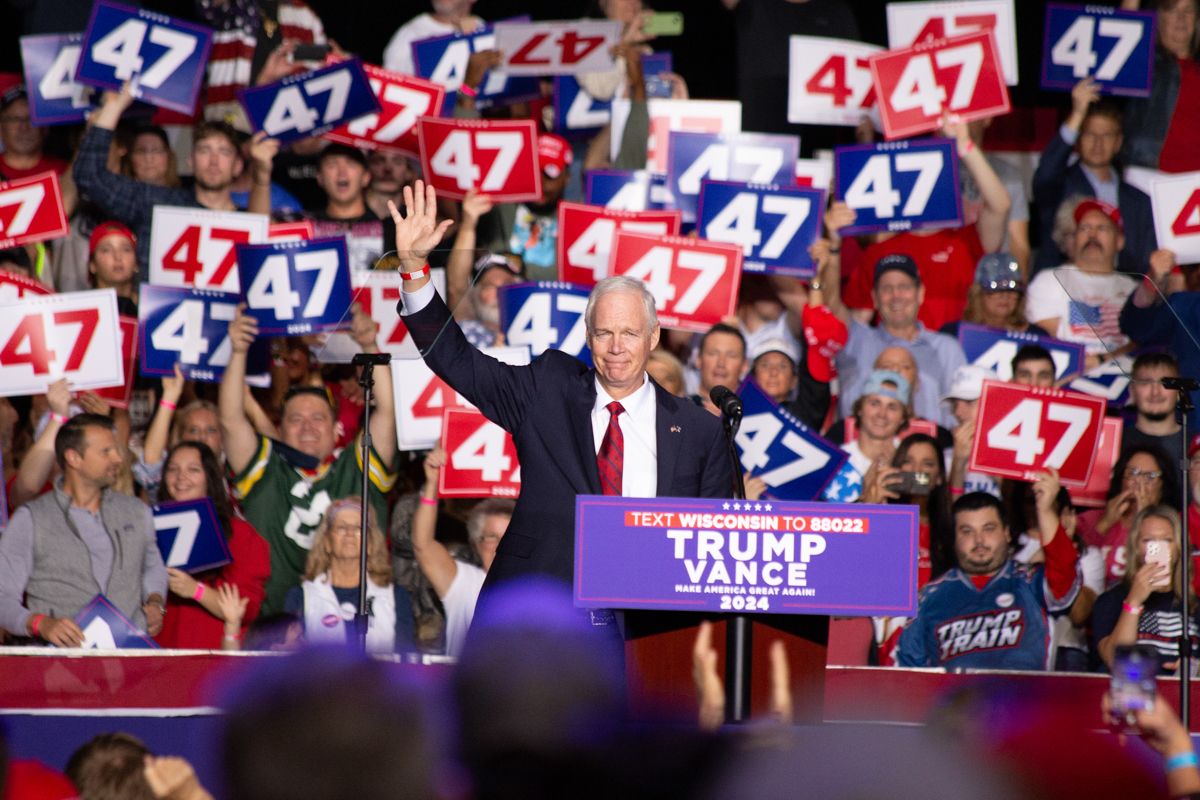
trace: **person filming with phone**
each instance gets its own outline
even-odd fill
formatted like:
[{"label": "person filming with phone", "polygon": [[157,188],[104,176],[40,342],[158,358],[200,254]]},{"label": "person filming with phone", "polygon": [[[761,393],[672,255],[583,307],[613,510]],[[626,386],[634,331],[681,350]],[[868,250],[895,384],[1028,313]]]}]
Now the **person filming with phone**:
[{"label": "person filming with phone", "polygon": [[[1123,645],[1145,644],[1154,648],[1159,656],[1160,674],[1173,674],[1178,667],[1180,624],[1183,586],[1180,565],[1181,541],[1181,525],[1179,513],[1169,506],[1161,504],[1142,509],[1135,517],[1125,545],[1126,570],[1122,582],[1098,597],[1092,612],[1092,628],[1099,655],[1108,668],[1112,669],[1117,648]],[[1195,648],[1200,642],[1200,623],[1194,590],[1189,586],[1192,615],[1188,629]]]}]

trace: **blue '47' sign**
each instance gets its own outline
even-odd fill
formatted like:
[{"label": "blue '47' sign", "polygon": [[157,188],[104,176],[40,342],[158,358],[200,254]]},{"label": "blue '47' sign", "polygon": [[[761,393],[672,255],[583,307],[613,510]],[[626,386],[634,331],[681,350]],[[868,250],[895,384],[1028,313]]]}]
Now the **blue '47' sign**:
[{"label": "blue '47' sign", "polygon": [[806,426],[781,407],[763,391],[753,379],[748,377],[739,389],[744,415],[735,441],[743,470],[766,481],[768,488],[765,496],[786,500],[812,500],[818,498],[847,459],[848,454]]},{"label": "blue '47' sign", "polygon": [[[174,364],[178,363],[185,379],[203,382],[219,382],[233,353],[227,325],[236,317],[236,309],[241,300],[238,294],[184,287],[166,287],[143,284],[139,293],[139,338],[138,349],[141,375],[154,377],[173,375]],[[247,356],[247,375],[264,375],[268,371],[269,342],[265,337],[259,337],[251,346]]]},{"label": "blue '47' sign", "polygon": [[1019,332],[963,322],[959,324],[958,338],[968,362],[994,371],[1001,380],[1010,381],[1013,375],[1012,360],[1023,345],[1039,345],[1050,352],[1055,368],[1055,380],[1080,373],[1086,353],[1084,345],[1025,332]]},{"label": "blue '47' sign", "polygon": [[958,227],[963,223],[958,174],[958,159],[955,142],[944,137],[839,147],[835,148],[836,189],[838,197],[857,212],[856,224],[841,229],[842,236],[881,231],[898,231],[935,227]]},{"label": "blue '47' sign", "polygon": [[[555,132],[570,138],[593,136],[611,120],[611,100],[597,100],[582,89],[574,75],[555,75],[554,83]],[[672,85],[662,75],[672,71],[672,55],[668,52],[646,54],[642,55],[642,65],[648,97],[671,97]]]},{"label": "blue '47' sign", "polygon": [[1041,82],[1042,89],[1070,90],[1082,79],[1090,76],[1098,83],[1101,94],[1146,97],[1151,93],[1153,55],[1156,39],[1156,13],[1152,11],[1127,11],[1098,5],[1080,6],[1048,3],[1046,7]]},{"label": "blue '47' sign", "polygon": [[206,27],[158,13],[105,0],[95,0],[75,74],[76,81],[116,91],[128,80],[134,97],[184,114],[192,114],[198,97],[212,42],[213,31]]},{"label": "blue '47' sign", "polygon": [[529,345],[532,356],[536,357],[548,349],[558,349],[580,359],[591,366],[592,362],[590,350],[587,345],[584,313],[591,287],[565,282],[542,281],[513,284],[499,288],[498,295],[501,329],[505,334],[505,342],[511,346]]},{"label": "blue '47' sign", "polygon": [[242,296],[247,304],[247,313],[258,319],[259,333],[266,336],[286,336],[331,331],[348,327],[347,313],[351,304],[351,290],[345,238],[329,238],[255,245],[237,245],[237,254],[242,286]]},{"label": "blue '47' sign", "polygon": [[198,500],[163,503],[152,507],[157,543],[165,565],[193,574],[223,566],[233,561],[226,539],[217,519],[211,500],[206,497]]},{"label": "blue '47' sign", "polygon": [[645,170],[587,170],[585,200],[588,204],[601,206],[612,209],[630,211],[660,210],[670,207],[665,175],[651,173]]},{"label": "blue '47' sign", "polygon": [[700,194],[698,230],[701,237],[711,241],[729,242],[744,247],[743,271],[761,272],[813,278],[817,269],[808,254],[808,247],[820,236],[825,194],[823,190],[806,187],[750,184],[704,180]]},{"label": "blue '47' sign", "polygon": [[96,91],[94,87],[76,82],[74,78],[82,50],[83,35],[79,32],[21,37],[20,43],[32,125],[39,126],[84,122],[91,110],[95,108]]},{"label": "blue '47' sign", "polygon": [[667,168],[667,184],[685,223],[695,223],[702,179],[744,182],[759,184],[795,185],[795,164],[798,158],[800,141],[798,136],[750,133],[704,133],[670,132]]},{"label": "blue '47' sign", "polygon": [[322,135],[363,115],[381,112],[381,107],[371,87],[360,59],[355,57],[324,68],[288,77],[261,87],[238,89],[238,96],[255,128],[266,132],[268,136],[287,142]]},{"label": "blue '47' sign", "polygon": [[85,649],[159,649],[158,645],[128,619],[102,594],[94,597],[74,619],[85,637],[81,647]]},{"label": "blue '47' sign", "polygon": [[[488,23],[468,35],[459,33],[417,41],[411,45],[417,76],[445,85],[446,93],[441,116],[452,116],[457,97],[456,93],[464,79],[470,54],[495,48],[495,35],[492,26]],[[528,101],[540,97],[539,79],[535,77],[510,77],[497,69],[485,73],[476,98],[476,108],[482,109]],[[507,22],[529,22],[531,17],[526,15],[503,20]]]}]

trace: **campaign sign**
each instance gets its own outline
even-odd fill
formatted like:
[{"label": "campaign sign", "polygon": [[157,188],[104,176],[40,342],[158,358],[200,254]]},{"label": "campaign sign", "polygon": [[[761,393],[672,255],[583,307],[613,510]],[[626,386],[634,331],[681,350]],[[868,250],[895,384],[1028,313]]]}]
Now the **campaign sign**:
[{"label": "campaign sign", "polygon": [[735,440],[743,471],[763,479],[768,487],[765,495],[775,499],[808,501],[819,498],[848,457],[848,453],[802,423],[765,393],[752,377],[747,377],[737,391],[743,402],[743,418]]},{"label": "campaign sign", "polygon": [[8,303],[27,296],[37,296],[55,294],[54,290],[41,282],[7,270],[0,269],[0,303]]},{"label": "campaign sign", "polygon": [[24,178],[0,182],[0,249],[58,238],[66,235],[69,231],[58,176],[53,170]]},{"label": "campaign sign", "polygon": [[152,511],[158,547],[166,566],[194,574],[223,566],[234,561],[224,534],[219,523],[211,500],[207,497],[197,500],[162,503],[152,506]]},{"label": "campaign sign", "polygon": [[[232,354],[232,345],[228,335],[228,324],[236,317],[236,309],[241,300],[239,294],[182,287],[163,287],[148,285],[141,287],[139,294],[139,333],[140,371],[142,375],[153,377],[174,375],[174,365],[178,363],[186,380],[219,383]],[[258,337],[247,352],[247,375],[263,375],[269,370],[269,340],[265,337]]]},{"label": "campaign sign", "polygon": [[[495,34],[491,25],[485,24],[469,34],[456,33],[413,42],[411,46],[417,76],[442,85],[447,90],[440,116],[452,117],[456,99],[456,92],[464,81],[470,54],[496,49]],[[476,109],[484,109],[534,100],[542,95],[537,77],[516,77],[498,69],[485,72],[475,100]],[[530,17],[524,14],[504,21],[527,22]]]},{"label": "campaign sign", "polygon": [[103,399],[112,407],[128,409],[132,390],[137,373],[136,367],[138,332],[138,319],[126,316],[119,316],[120,350],[125,376],[123,384],[93,390],[95,394]]},{"label": "campaign sign", "polygon": [[539,76],[613,71],[616,64],[610,51],[621,41],[622,23],[616,20],[581,20],[538,22],[499,22],[494,24],[495,48],[505,54],[498,69],[512,76]]},{"label": "campaign sign", "polygon": [[919,43],[900,50],[889,50],[869,58],[884,133],[890,141],[940,129],[943,111],[948,111],[967,121],[1007,114],[1012,108],[1000,65],[995,37],[990,31]]},{"label": "campaign sign", "polygon": [[1056,389],[1036,387],[985,379],[978,406],[975,433],[968,469],[972,471],[1030,481],[1049,468],[1058,469],[1063,486],[1081,487],[1086,485],[1092,473],[1095,453],[1106,409],[1106,403],[1102,398]]},{"label": "campaign sign", "polygon": [[1044,89],[1069,91],[1082,79],[1089,76],[1096,80],[1100,93],[1121,96],[1148,97],[1151,92],[1154,47],[1156,42],[1156,13],[1152,11],[1129,11],[1098,5],[1081,6],[1047,2],[1040,86]]},{"label": "campaign sign", "polygon": [[[647,170],[664,175],[667,171],[668,143],[670,132],[735,133],[741,131],[741,105],[739,101],[652,99],[647,101],[650,121],[650,133],[647,143]],[[610,142],[610,159],[615,161],[620,153],[624,129],[631,110],[631,101],[627,99],[614,99],[612,103],[612,120]]]},{"label": "campaign sign", "polygon": [[584,312],[590,295],[590,286],[561,282],[542,281],[511,284],[498,288],[498,299],[501,329],[509,346],[528,345],[532,356],[536,357],[548,349],[557,349],[578,358],[592,367],[591,353],[587,344]]},{"label": "campaign sign", "polygon": [[[597,100],[582,89],[573,75],[556,75],[554,79],[554,90],[555,132],[567,138],[582,138],[594,136],[611,118],[611,100]],[[642,68],[647,87],[647,96],[655,96],[650,89],[651,82],[660,75],[671,71],[672,59],[671,53],[651,53],[642,55]],[[671,86],[667,85],[664,97],[670,97]]]},{"label": "campaign sign", "polygon": [[[441,436],[443,413],[447,408],[457,407],[471,409],[476,408],[430,370],[422,359],[402,359],[392,361],[391,369],[396,406],[398,443],[401,450],[429,450]],[[481,351],[498,360],[516,366],[528,365],[531,359],[528,346],[515,347],[494,347]]]},{"label": "campaign sign", "polygon": [[98,96],[94,87],[76,82],[74,78],[82,49],[83,33],[61,33],[20,37],[20,44],[29,104],[31,123],[35,126],[43,126],[83,122],[95,107]]},{"label": "campaign sign", "polygon": [[368,150],[389,150],[402,153],[415,159],[419,157],[419,146],[416,131],[416,121],[422,115],[440,115],[446,91],[444,86],[430,81],[389,71],[371,64],[363,64],[371,88],[381,109],[378,113],[368,113],[325,134],[325,139]]},{"label": "campaign sign", "polygon": [[65,377],[76,391],[122,385],[125,379],[115,290],[106,289],[42,296],[27,296],[0,306],[0,396],[44,395],[49,385]]},{"label": "campaign sign", "polygon": [[815,159],[798,159],[796,163],[796,185],[800,186],[818,188],[827,190],[831,188],[833,173],[833,159]]},{"label": "campaign sign", "polygon": [[1120,409],[1130,404],[1131,369],[1136,353],[1120,356],[1101,364],[1067,384],[1067,389],[1104,398],[1111,409]]},{"label": "campaign sign", "polygon": [[1012,361],[1020,348],[1026,345],[1038,345],[1049,351],[1054,363],[1056,380],[1079,373],[1082,368],[1087,351],[1084,345],[1026,332],[1019,332],[960,321],[958,331],[958,340],[969,363],[995,371],[1000,380],[1011,381],[1013,376]]},{"label": "campaign sign", "polygon": [[82,649],[159,649],[159,645],[139,629],[106,598],[101,594],[91,600],[74,619],[84,635]]},{"label": "campaign sign", "polygon": [[834,149],[836,196],[858,212],[855,224],[840,229],[842,237],[880,231],[899,231],[929,228],[959,227],[962,223],[962,203],[960,194],[956,142],[943,137],[917,140],[879,143],[838,147]]},{"label": "campaign sign", "polygon": [[675,202],[674,207],[682,210],[684,222],[695,223],[702,179],[760,184],[795,185],[795,163],[798,159],[800,142],[798,136],[750,133],[702,133],[670,132],[669,139],[667,169],[667,184]]},{"label": "campaign sign", "polygon": [[585,198],[586,203],[616,210],[633,211],[660,210],[670,207],[670,194],[666,187],[666,176],[643,170],[636,171],[604,169],[587,171]]},{"label": "campaign sign", "polygon": [[1178,263],[1186,264],[1200,262],[1200,171],[1153,178],[1149,186],[1158,247],[1174,251]]},{"label": "campaign sign", "polygon": [[438,492],[441,497],[517,497],[520,491],[521,476],[515,446],[509,433],[474,408],[445,408],[442,429],[442,448],[448,453],[448,462],[439,472]]},{"label": "campaign sign", "polygon": [[487,194],[497,203],[540,200],[542,196],[541,170],[538,156],[536,123],[532,120],[470,119],[443,119],[423,116],[418,122],[421,168],[427,182],[436,189],[439,196],[461,201],[472,188]]},{"label": "campaign sign", "polygon": [[575,570],[575,606],[721,612],[872,616],[914,616],[917,606],[918,514],[916,506],[670,498],[637,498],[579,495],[576,502]]},{"label": "campaign sign", "polygon": [[1013,0],[935,0],[931,2],[891,2],[886,7],[889,47],[895,49],[909,46],[915,43],[982,31],[994,32],[998,46],[1001,64],[1007,85],[1016,86],[1019,81],[1014,4]]},{"label": "campaign sign", "polygon": [[203,288],[231,292],[240,291],[236,244],[258,244],[267,242],[271,221],[267,215],[159,205],[153,208],[149,271],[149,282],[153,285]]},{"label": "campaign sign", "polygon": [[266,242],[298,241],[307,240],[315,238],[315,232],[312,220],[301,220],[292,222],[272,223],[268,226]]},{"label": "campaign sign", "polygon": [[381,107],[369,82],[361,59],[354,57],[320,69],[287,77],[267,85],[239,89],[237,95],[256,131],[261,130],[284,143],[323,135],[364,115],[381,112]]},{"label": "campaign sign", "polygon": [[613,238],[617,229],[660,235],[679,235],[681,227],[681,214],[677,211],[626,211],[564,201],[558,205],[557,263],[560,281],[591,285],[607,277]]},{"label": "campaign sign", "polygon": [[96,0],[82,43],[82,50],[74,75],[75,81],[119,92],[123,84],[129,81],[131,94],[137,99],[187,115],[194,112],[214,36],[212,29],[170,16],[105,0]]},{"label": "campaign sign", "polygon": [[237,258],[242,274],[242,297],[247,304],[247,313],[258,320],[260,336],[285,336],[324,332],[347,327],[346,317],[351,303],[351,291],[345,238],[329,238],[255,245],[237,245]]},{"label": "campaign sign", "polygon": [[885,49],[865,43],[815,36],[790,36],[789,41],[788,121],[792,123],[837,125],[854,127],[875,107],[875,99],[868,59]]},{"label": "campaign sign", "polygon": [[742,248],[728,244],[678,236],[659,236],[616,230],[608,275],[622,275],[642,280],[655,298],[659,321],[663,327],[704,332],[723,318],[735,313],[741,276]]},{"label": "campaign sign", "polygon": [[697,229],[705,240],[738,244],[743,250],[743,271],[790,275],[810,279],[816,275],[816,266],[809,257],[808,248],[821,236],[825,194],[824,190],[792,186],[758,185],[704,179],[702,183],[699,205]]},{"label": "campaign sign", "polygon": [[1069,493],[1073,505],[1101,508],[1107,504],[1107,494],[1111,484],[1112,469],[1119,457],[1123,434],[1123,421],[1118,417],[1105,417],[1096,451],[1096,462],[1087,486],[1071,489]]}]

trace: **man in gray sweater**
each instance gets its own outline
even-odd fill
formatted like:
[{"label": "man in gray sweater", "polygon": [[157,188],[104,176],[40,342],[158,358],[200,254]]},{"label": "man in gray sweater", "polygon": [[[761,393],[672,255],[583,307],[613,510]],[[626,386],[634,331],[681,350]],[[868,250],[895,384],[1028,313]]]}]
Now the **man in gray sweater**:
[{"label": "man in gray sweater", "polygon": [[73,619],[97,594],[102,594],[138,627],[153,637],[162,629],[168,575],[157,546],[152,514],[147,504],[109,488],[118,478],[122,460],[111,418],[93,414],[78,414],[63,424],[55,439],[56,460],[63,471],[52,489],[16,511],[0,539],[0,627],[18,636],[31,636],[62,647],[77,647],[83,644],[84,635]]}]

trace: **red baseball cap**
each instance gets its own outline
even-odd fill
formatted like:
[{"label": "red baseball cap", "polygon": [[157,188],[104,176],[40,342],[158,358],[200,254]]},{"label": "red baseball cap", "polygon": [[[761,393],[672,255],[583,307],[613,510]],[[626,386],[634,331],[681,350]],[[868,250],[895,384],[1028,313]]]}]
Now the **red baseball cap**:
[{"label": "red baseball cap", "polygon": [[813,378],[822,382],[828,382],[834,373],[833,358],[846,344],[848,337],[848,328],[825,306],[804,306],[802,313],[802,325],[807,347],[806,360],[809,371]]},{"label": "red baseball cap", "polygon": [[96,226],[91,235],[89,241],[89,258],[93,255],[101,240],[107,236],[112,235],[118,235],[127,238],[133,245],[136,249],[136,237],[128,227],[117,221],[106,221]]},{"label": "red baseball cap", "polygon": [[540,134],[538,138],[538,148],[540,164],[544,173],[552,179],[558,178],[573,161],[573,154],[570,144],[562,137],[552,134]]},{"label": "red baseball cap", "polygon": [[1119,209],[1102,201],[1095,199],[1087,199],[1078,204],[1074,212],[1074,220],[1077,225],[1086,213],[1093,210],[1099,211],[1106,216],[1112,221],[1119,231],[1123,233],[1123,222]]}]

